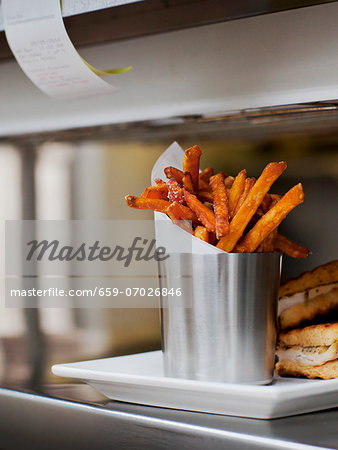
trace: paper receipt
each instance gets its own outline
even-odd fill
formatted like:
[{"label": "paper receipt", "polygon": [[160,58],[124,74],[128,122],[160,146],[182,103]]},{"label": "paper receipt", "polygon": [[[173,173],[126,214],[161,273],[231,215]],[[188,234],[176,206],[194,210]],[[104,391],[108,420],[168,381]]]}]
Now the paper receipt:
[{"label": "paper receipt", "polygon": [[3,14],[6,37],[12,51],[23,71],[39,89],[51,97],[62,100],[69,100],[100,95],[106,95],[112,93],[117,89],[104,81],[89,68],[77,52],[67,34],[62,18],[60,0],[2,0]]}]

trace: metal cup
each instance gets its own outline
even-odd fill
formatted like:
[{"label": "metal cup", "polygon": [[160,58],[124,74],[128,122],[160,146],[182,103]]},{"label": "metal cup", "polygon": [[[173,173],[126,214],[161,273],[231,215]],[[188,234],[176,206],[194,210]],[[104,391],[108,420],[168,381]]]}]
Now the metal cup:
[{"label": "metal cup", "polygon": [[162,345],[165,376],[207,381],[238,383],[266,384],[271,382],[273,377],[276,339],[276,316],[281,258],[279,253],[225,254],[192,254],[171,254],[165,261],[159,262],[159,272],[161,292],[165,292],[164,288],[173,295],[161,295],[161,313]]}]

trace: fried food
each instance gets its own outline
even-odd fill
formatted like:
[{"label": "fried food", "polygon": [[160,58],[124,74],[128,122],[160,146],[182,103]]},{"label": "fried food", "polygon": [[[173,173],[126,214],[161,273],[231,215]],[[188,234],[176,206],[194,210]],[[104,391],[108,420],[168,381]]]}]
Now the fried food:
[{"label": "fried food", "polygon": [[274,245],[275,245],[275,249],[288,255],[294,258],[298,258],[299,259],[308,257],[310,253],[309,249],[298,244],[290,240],[286,237],[285,236],[278,233],[277,233]]},{"label": "fried food", "polygon": [[212,190],[213,202],[214,205],[216,236],[218,240],[229,233],[229,217],[228,200],[228,196],[224,182],[224,176],[222,173],[218,173],[210,178],[210,185]]},{"label": "fried food", "polygon": [[277,350],[277,355],[279,360],[276,366],[277,373],[282,376],[304,376],[308,378],[316,378],[329,379],[338,377],[338,323],[321,323],[323,324],[314,325],[299,329],[295,329],[279,335],[279,344]]},{"label": "fried food", "polygon": [[182,187],[183,185],[183,181],[184,173],[180,170],[176,168],[170,166],[165,168],[164,171],[165,174],[168,179],[174,178]]},{"label": "fried food", "polygon": [[207,230],[213,232],[215,231],[215,226],[216,222],[214,213],[206,206],[198,200],[198,198],[194,195],[189,193],[188,191],[184,190],[184,196],[187,204]]},{"label": "fried food", "polygon": [[180,204],[177,202],[172,202],[174,203],[170,204],[166,212],[171,219],[174,220],[184,220],[191,221],[195,223],[197,222],[197,218],[194,212],[189,208]]},{"label": "fried food", "polygon": [[278,163],[269,163],[265,168],[260,176],[252,188],[240,209],[231,222],[229,234],[221,239],[217,245],[217,247],[225,251],[230,252],[232,251],[243,233],[245,229],[261,203],[265,195],[269,190],[271,186],[274,182],[281,174],[286,169],[286,162],[280,162]]},{"label": "fried food", "polygon": [[235,216],[246,199],[249,193],[254,185],[256,181],[256,179],[254,178],[246,178],[243,191],[239,199],[234,212],[234,216]]},{"label": "fried food", "polygon": [[197,226],[194,232],[195,237],[196,237],[206,242],[210,243],[210,239],[209,235],[210,235],[209,231],[203,226]]},{"label": "fried food", "polygon": [[183,188],[192,194],[196,193],[195,192],[195,189],[193,184],[191,175],[189,172],[185,172],[183,178]]},{"label": "fried food", "polygon": [[207,202],[212,203],[213,201],[213,195],[211,191],[206,191],[200,190],[198,193],[198,198],[203,202]]},{"label": "fried food", "polygon": [[203,191],[207,191],[211,192],[211,188],[209,182],[207,182],[203,180],[200,179],[199,182],[199,190]]},{"label": "fried food", "polygon": [[159,183],[154,186],[147,187],[142,193],[142,197],[147,198],[158,199],[162,199],[167,200],[168,198],[168,186],[166,183],[162,182],[163,183]]},{"label": "fried food", "polygon": [[257,250],[257,252],[264,252],[262,253],[272,252],[276,251],[275,243],[277,234],[277,229],[274,229],[274,230],[270,232],[258,247]]},{"label": "fried food", "polygon": [[168,198],[170,202],[177,202],[181,204],[185,203],[184,202],[184,198],[183,189],[179,183],[173,178],[170,178],[168,182]]},{"label": "fried food", "polygon": [[194,192],[197,192],[199,187],[199,166],[201,154],[201,150],[199,146],[195,145],[185,151],[183,163],[183,171],[185,174],[188,173],[191,175],[193,187]]},{"label": "fried food", "polygon": [[281,285],[279,290],[278,313],[278,320],[280,329],[283,330],[296,327],[323,319],[325,317],[326,322],[337,320],[338,316],[338,262],[337,260],[317,267],[311,271],[303,273],[297,278],[288,280]]},{"label": "fried food", "polygon": [[170,205],[170,202],[165,200],[160,199],[156,199],[141,197],[136,197],[131,195],[127,195],[125,198],[128,206],[134,208],[138,209],[158,211],[159,212],[166,213]]},{"label": "fried food", "polygon": [[327,285],[338,281],[338,260],[335,260],[328,263],[321,265],[317,267],[311,271],[303,272],[299,277],[292,279],[288,280],[280,286],[279,297],[283,297],[292,295],[295,293],[315,288],[323,285]]},{"label": "fried food", "polygon": [[301,183],[300,183],[291,189],[283,196],[281,200],[274,205],[256,224],[247,234],[238,246],[236,246],[236,251],[241,253],[254,252],[261,243],[266,237],[270,233],[276,228],[286,216],[289,213],[299,204],[303,202],[304,198],[304,192]]},{"label": "fried food", "polygon": [[181,227],[188,231],[211,245],[217,245],[218,248],[227,252],[269,252],[280,251],[296,258],[304,258],[310,254],[309,250],[291,241],[278,233],[278,225],[294,207],[303,201],[304,195],[301,183],[295,186],[284,197],[269,192],[272,185],[286,168],[286,162],[274,162],[267,165],[258,179],[246,177],[246,169],[242,170],[234,177],[224,172],[220,172],[215,175],[213,169],[209,167],[199,172],[201,149],[196,145],[185,151],[183,162],[183,170],[170,166],[163,169],[168,181],[156,179],[156,184],[145,189],[141,197],[127,196],[126,201],[128,206],[138,209],[148,209],[164,213],[175,222],[180,221],[192,223]]},{"label": "fried food", "polygon": [[[208,184],[210,179],[213,174],[213,168],[209,167],[203,170],[203,171],[199,173],[199,182],[204,182]],[[201,186],[198,187],[201,189]]]},{"label": "fried food", "polygon": [[229,197],[229,213],[230,219],[232,219],[234,215],[237,204],[243,192],[245,185],[246,175],[246,171],[244,168],[243,170],[239,172],[239,173],[234,180],[230,190]]}]

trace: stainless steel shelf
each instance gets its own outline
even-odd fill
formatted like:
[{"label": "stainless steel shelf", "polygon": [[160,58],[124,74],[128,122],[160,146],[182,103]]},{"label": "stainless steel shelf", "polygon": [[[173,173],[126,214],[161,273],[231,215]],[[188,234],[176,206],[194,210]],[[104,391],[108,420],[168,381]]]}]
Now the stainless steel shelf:
[{"label": "stainless steel shelf", "polygon": [[338,409],[273,420],[258,420],[189,412],[143,406],[105,400],[88,386],[64,384],[56,384],[44,387],[44,394],[36,394],[5,389],[0,389],[0,424],[1,444],[2,448],[21,449],[68,449],[81,448],[82,450],[95,448],[104,449],[171,449],[175,448],[188,449],[264,449],[338,449]]}]

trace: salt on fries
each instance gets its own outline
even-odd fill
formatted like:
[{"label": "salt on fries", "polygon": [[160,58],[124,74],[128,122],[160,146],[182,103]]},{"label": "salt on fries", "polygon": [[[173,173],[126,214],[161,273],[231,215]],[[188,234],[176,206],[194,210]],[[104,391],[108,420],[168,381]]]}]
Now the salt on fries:
[{"label": "salt on fries", "polygon": [[180,226],[196,237],[227,252],[243,253],[258,252],[282,252],[295,258],[305,258],[310,254],[309,250],[278,233],[278,226],[291,211],[304,200],[304,192],[300,183],[293,187],[283,196],[269,193],[271,186],[286,168],[286,162],[272,162],[267,165],[257,180],[253,178],[247,178],[246,169],[241,170],[236,177],[221,172],[214,174],[213,168],[207,168],[200,172],[200,166],[201,148],[196,145],[186,150],[184,155],[183,170],[172,167],[165,168],[164,173],[168,179],[167,183],[159,179],[155,180],[156,185],[145,188],[141,197],[137,197],[130,195],[126,196],[127,205],[137,209],[153,210],[167,214],[173,222],[180,221]]}]

